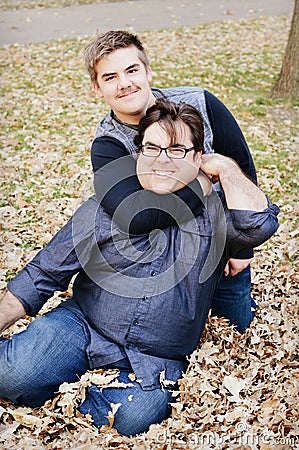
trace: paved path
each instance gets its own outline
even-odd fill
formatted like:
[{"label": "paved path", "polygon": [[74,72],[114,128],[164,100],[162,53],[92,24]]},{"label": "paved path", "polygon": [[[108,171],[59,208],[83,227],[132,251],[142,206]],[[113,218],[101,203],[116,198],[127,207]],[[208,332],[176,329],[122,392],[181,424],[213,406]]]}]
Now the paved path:
[{"label": "paved path", "polygon": [[110,29],[126,29],[138,32],[142,31],[165,28],[171,28],[227,20],[237,20],[243,18],[254,18],[262,16],[292,15],[294,0],[145,0],[134,0],[90,5],[73,6],[62,8],[43,8],[28,10],[6,11],[0,13],[0,46],[16,43],[30,43],[69,38],[88,35],[92,36],[98,32],[104,32]]}]

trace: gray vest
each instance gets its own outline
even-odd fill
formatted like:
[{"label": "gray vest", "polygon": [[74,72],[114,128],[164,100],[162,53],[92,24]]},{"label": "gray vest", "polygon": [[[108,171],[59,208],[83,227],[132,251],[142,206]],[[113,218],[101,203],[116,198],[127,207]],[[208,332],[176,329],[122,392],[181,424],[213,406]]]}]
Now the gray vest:
[{"label": "gray vest", "polygon": [[[212,153],[213,151],[212,145],[213,139],[212,131],[206,109],[206,105],[203,88],[195,87],[175,87],[177,88],[159,89],[151,89],[156,98],[162,97],[175,103],[184,102],[190,104],[198,109],[201,113],[204,119],[204,147],[205,153]],[[138,153],[138,148],[134,143],[134,139],[137,134],[137,126],[126,124],[119,121],[110,111],[99,123],[96,132],[96,137],[109,136],[117,139],[124,144],[128,152],[134,156]]]}]

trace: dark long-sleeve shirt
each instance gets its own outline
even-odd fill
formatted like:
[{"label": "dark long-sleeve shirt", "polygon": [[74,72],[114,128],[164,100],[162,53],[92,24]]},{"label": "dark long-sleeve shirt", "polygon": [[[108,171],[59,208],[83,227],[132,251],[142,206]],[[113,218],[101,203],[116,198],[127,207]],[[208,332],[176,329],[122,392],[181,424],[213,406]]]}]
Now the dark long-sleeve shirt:
[{"label": "dark long-sleeve shirt", "polygon": [[227,259],[240,250],[259,245],[271,236],[278,227],[277,217],[278,207],[270,203],[264,212],[226,210],[216,193],[203,200],[201,213],[192,220],[148,234],[128,236],[113,222],[94,197],[85,202],[68,222],[55,236],[17,276],[9,282],[8,289],[21,301],[28,315],[35,315],[55,291],[65,291],[74,276],[73,298],[62,303],[60,307],[69,308],[82,319],[90,336],[90,342],[87,350],[91,368],[103,366],[117,361],[127,356],[143,388],[150,389],[159,387],[159,376],[164,370],[166,379],[176,382],[186,367],[186,356],[196,348],[206,322],[213,295]]}]

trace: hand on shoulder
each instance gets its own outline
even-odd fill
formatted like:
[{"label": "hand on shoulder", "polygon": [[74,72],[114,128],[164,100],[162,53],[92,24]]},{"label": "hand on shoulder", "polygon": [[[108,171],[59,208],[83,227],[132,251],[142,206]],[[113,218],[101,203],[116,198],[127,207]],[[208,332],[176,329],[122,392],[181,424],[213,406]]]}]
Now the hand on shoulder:
[{"label": "hand on shoulder", "polygon": [[234,171],[239,169],[238,166],[234,160],[230,158],[217,153],[213,153],[209,154],[203,154],[200,169],[206,174],[214,177],[218,177],[225,173],[233,170]]}]

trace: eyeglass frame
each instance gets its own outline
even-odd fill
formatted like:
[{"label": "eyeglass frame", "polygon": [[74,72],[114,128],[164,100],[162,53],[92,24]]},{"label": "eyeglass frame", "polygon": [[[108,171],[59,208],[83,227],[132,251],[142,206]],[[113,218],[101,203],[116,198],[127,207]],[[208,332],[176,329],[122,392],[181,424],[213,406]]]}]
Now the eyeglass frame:
[{"label": "eyeglass frame", "polygon": [[[181,146],[177,147],[177,150],[182,150],[184,151],[183,156],[175,157],[177,156],[172,156],[168,154],[168,150],[172,148],[175,148],[175,146],[163,147],[161,147],[155,144],[143,144],[140,146],[141,152],[142,154],[147,157],[158,157],[161,155],[162,151],[165,151],[167,157],[171,159],[183,159],[185,158],[187,153],[190,151],[194,150],[194,146],[190,147],[191,148],[186,148],[183,146]],[[146,145],[151,145],[152,147],[156,147],[160,152],[155,155],[144,154],[144,147],[148,146]]]}]

